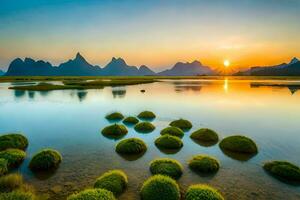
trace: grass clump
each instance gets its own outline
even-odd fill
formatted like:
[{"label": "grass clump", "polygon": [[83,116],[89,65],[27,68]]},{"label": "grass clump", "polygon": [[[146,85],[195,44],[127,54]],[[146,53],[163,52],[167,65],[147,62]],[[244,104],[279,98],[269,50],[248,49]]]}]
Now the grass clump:
[{"label": "grass clump", "polygon": [[108,120],[121,120],[125,117],[120,113],[118,112],[116,112],[106,115],[105,119],[106,118]]},{"label": "grass clump", "polygon": [[3,200],[35,200],[37,199],[34,194],[33,194],[30,192],[14,191],[7,193],[0,193],[0,199]]},{"label": "grass clump", "polygon": [[124,124],[130,124],[134,125],[138,123],[139,121],[136,117],[130,116],[128,117],[126,117],[123,121]]},{"label": "grass clump", "polygon": [[185,196],[185,200],[220,200],[224,200],[224,197],[215,189],[207,185],[199,184],[195,184],[197,185],[193,185],[188,188]]},{"label": "grass clump", "polygon": [[153,112],[149,111],[145,111],[141,112],[138,116],[138,118],[142,119],[146,119],[150,120],[156,118],[156,116]]},{"label": "grass clump", "polygon": [[174,159],[164,158],[160,158],[162,159],[157,159],[152,161],[150,164],[150,170],[152,174],[159,174],[168,176],[175,179],[179,179],[181,177],[183,169],[182,165],[176,160]]},{"label": "grass clump", "polygon": [[101,133],[105,136],[107,137],[114,138],[120,138],[126,135],[128,132],[127,128],[123,125],[119,124],[112,124],[114,125],[110,125],[104,128]]},{"label": "grass clump", "polygon": [[0,176],[5,175],[8,171],[8,163],[6,159],[0,158]]},{"label": "grass clump", "polygon": [[115,196],[118,196],[124,192],[127,186],[128,182],[127,176],[123,171],[119,170],[112,170],[105,173],[97,179],[94,185],[94,188],[101,189],[105,189],[112,192]]},{"label": "grass clump", "polygon": [[210,129],[206,128],[201,128],[201,129],[194,131],[190,136],[191,139],[197,143],[203,146],[211,146],[217,143],[219,139],[218,134],[214,131]]},{"label": "grass clump", "polygon": [[177,127],[183,130],[188,130],[192,128],[192,123],[190,121],[183,119],[177,119],[179,120],[175,120],[170,123],[170,126]]},{"label": "grass clump", "polygon": [[7,162],[8,169],[14,168],[19,166],[24,160],[26,156],[26,154],[23,150],[17,149],[6,149],[8,150],[0,151],[0,158],[5,159]]},{"label": "grass clump", "polygon": [[57,169],[60,164],[62,160],[62,156],[61,155],[58,151],[50,149],[43,149],[45,150],[41,150],[41,151],[34,155],[29,164],[29,168],[34,171],[45,171],[53,169]]},{"label": "grass clump", "polygon": [[215,158],[210,156],[204,155],[196,155],[198,156],[194,156],[188,163],[190,168],[195,171],[199,173],[213,173],[217,172],[220,166],[219,161]]},{"label": "grass clump", "polygon": [[145,152],[147,149],[147,147],[143,140],[142,140],[138,138],[128,138],[130,139],[125,139],[119,142],[116,147],[116,152],[122,154],[139,154]]},{"label": "grass clump", "polygon": [[224,149],[225,150],[239,153],[250,154],[256,154],[258,151],[257,147],[254,141],[244,136],[238,135],[233,135],[235,136],[230,136],[225,138],[221,141],[219,145],[222,150]]},{"label": "grass clump", "polygon": [[148,122],[141,122],[137,124],[136,124],[134,128],[137,132],[145,133],[149,133],[153,131],[155,128],[155,127],[152,123]]},{"label": "grass clump", "polygon": [[151,177],[143,183],[140,194],[142,200],[179,200],[181,196],[180,193],[179,187],[175,180],[167,176],[160,175],[156,175]]},{"label": "grass clump", "polygon": [[14,174],[10,174],[0,177],[0,192],[10,192],[16,189],[20,189],[23,185],[23,178],[20,174],[16,173]]},{"label": "grass clump", "polygon": [[86,189],[86,190],[79,192],[80,193],[70,195],[67,199],[68,200],[116,200],[116,199],[113,194],[113,193],[107,190],[103,189]]},{"label": "grass clump", "polygon": [[264,164],[263,167],[265,170],[275,177],[281,180],[299,182],[300,184],[300,168],[297,166],[291,163],[284,161],[272,161]]},{"label": "grass clump", "polygon": [[28,141],[26,137],[24,135],[20,134],[8,134],[0,136],[0,151],[11,148],[24,150],[26,149],[28,145]]},{"label": "grass clump", "polygon": [[167,134],[181,138],[184,136],[184,132],[179,128],[174,126],[173,127],[171,126],[169,127],[167,127],[162,130],[161,130],[160,134],[162,135],[166,135]]},{"label": "grass clump", "polygon": [[170,149],[178,149],[182,147],[183,145],[183,143],[180,138],[176,137],[177,136],[173,136],[166,134],[168,135],[164,135],[159,137],[155,140],[155,145],[159,147],[159,148]]}]

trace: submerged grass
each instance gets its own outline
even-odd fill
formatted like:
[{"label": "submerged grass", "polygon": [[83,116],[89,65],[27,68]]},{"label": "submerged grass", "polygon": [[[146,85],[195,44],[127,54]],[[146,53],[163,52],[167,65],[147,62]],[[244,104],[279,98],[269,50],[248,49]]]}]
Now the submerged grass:
[{"label": "submerged grass", "polygon": [[291,163],[284,161],[269,161],[271,162],[266,162],[263,166],[264,169],[272,175],[280,180],[298,182],[296,183],[300,183],[300,168],[297,166]]}]

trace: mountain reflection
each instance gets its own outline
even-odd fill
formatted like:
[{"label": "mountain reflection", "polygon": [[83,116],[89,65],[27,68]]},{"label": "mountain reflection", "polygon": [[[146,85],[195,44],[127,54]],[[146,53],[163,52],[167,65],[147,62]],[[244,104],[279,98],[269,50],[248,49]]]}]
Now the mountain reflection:
[{"label": "mountain reflection", "polygon": [[113,88],[112,90],[113,98],[124,98],[126,94],[126,89],[124,88]]}]

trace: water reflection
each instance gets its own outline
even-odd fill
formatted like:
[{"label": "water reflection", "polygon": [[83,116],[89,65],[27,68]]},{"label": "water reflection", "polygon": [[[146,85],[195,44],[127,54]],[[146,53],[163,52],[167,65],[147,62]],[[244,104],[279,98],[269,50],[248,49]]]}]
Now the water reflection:
[{"label": "water reflection", "polygon": [[265,87],[274,88],[288,88],[290,92],[292,95],[296,93],[300,88],[300,84],[298,83],[299,84],[291,83],[275,83],[259,82],[252,82],[251,84],[250,82],[250,87],[253,88]]},{"label": "water reflection", "polygon": [[113,99],[114,98],[124,98],[126,94],[126,90],[125,87],[120,88],[120,87],[116,88],[112,88]]},{"label": "water reflection", "polygon": [[83,102],[81,101],[85,100],[86,96],[87,96],[88,92],[84,90],[80,90],[78,91],[77,92],[77,96],[80,102]]},{"label": "water reflection", "polygon": [[13,92],[15,97],[18,98],[24,97],[23,96],[27,93],[25,91],[15,90]]},{"label": "water reflection", "polygon": [[250,154],[240,153],[229,151],[225,149],[222,149],[221,147],[222,152],[227,156],[233,159],[241,161],[247,161],[249,160],[257,154]]},{"label": "water reflection", "polygon": [[144,152],[142,152],[138,154],[117,154],[120,156],[125,160],[128,161],[133,161],[137,160],[143,156],[146,152],[145,150]]}]

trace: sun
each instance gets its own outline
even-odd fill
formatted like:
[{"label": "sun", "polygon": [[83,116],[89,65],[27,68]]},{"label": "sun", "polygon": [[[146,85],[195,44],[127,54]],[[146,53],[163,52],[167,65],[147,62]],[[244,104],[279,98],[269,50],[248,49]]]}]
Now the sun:
[{"label": "sun", "polygon": [[230,66],[230,61],[228,60],[224,60],[224,62],[223,63],[226,68]]}]

